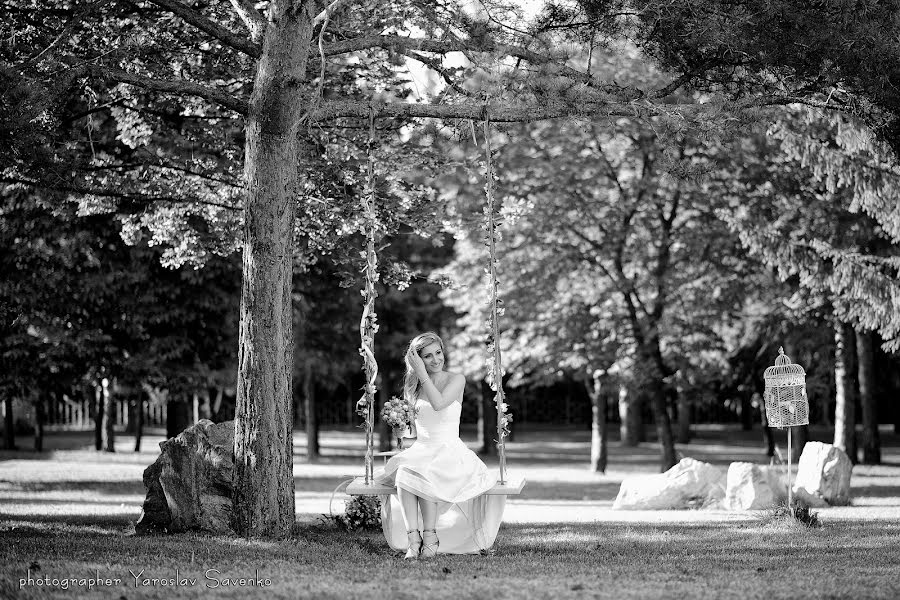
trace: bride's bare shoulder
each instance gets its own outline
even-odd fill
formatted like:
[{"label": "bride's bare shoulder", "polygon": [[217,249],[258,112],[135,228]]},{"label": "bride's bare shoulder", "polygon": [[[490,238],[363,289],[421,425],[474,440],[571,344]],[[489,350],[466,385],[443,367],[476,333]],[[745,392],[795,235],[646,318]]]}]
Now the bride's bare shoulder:
[{"label": "bride's bare shoulder", "polygon": [[449,371],[446,372],[449,374],[448,382],[461,382],[459,381],[465,382],[465,377],[463,374]]}]

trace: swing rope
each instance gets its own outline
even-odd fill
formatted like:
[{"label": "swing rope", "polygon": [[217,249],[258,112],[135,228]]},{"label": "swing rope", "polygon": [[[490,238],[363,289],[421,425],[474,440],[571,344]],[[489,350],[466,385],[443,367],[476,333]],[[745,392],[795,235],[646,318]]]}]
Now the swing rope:
[{"label": "swing rope", "polygon": [[[361,201],[366,224],[365,283],[363,292],[364,306],[360,324],[361,346],[358,353],[363,357],[365,377],[364,393],[356,405],[357,413],[364,418],[363,426],[366,431],[365,475],[364,480],[366,486],[374,483],[374,427],[376,384],[378,366],[374,354],[374,342],[378,328],[375,301],[378,295],[375,288],[378,278],[375,239],[377,224],[377,216],[375,204],[375,109],[370,105],[369,122],[369,137],[367,145],[367,182]],[[509,415],[504,393],[499,320],[503,313],[502,301],[499,297],[499,284],[498,275],[499,263],[496,246],[500,238],[498,230],[500,224],[496,214],[500,206],[494,200],[493,185],[492,152],[490,141],[489,99],[482,108],[486,159],[486,180],[485,187],[487,203],[485,215],[486,244],[489,248],[490,263],[487,269],[490,305],[487,380],[494,393],[494,400],[497,410],[497,442],[500,475],[499,484],[506,485],[506,468],[505,439],[509,434],[509,424],[513,417]]]},{"label": "swing rope", "polygon": [[502,381],[504,373],[502,368],[499,319],[503,312],[501,307],[502,301],[499,297],[499,282],[497,276],[499,262],[496,252],[496,244],[499,240],[498,223],[495,214],[498,207],[495,203],[493,191],[492,153],[490,141],[490,123],[488,113],[488,101],[486,99],[483,110],[483,119],[486,160],[486,180],[485,187],[487,202],[485,227],[487,231],[486,240],[489,249],[490,263],[488,273],[489,277],[490,327],[488,350],[489,355],[488,383],[495,393],[494,400],[497,410],[497,440],[500,474],[500,484],[505,485],[506,477],[505,439],[509,432],[508,425],[511,418],[506,412],[505,394]]},{"label": "swing rope", "polygon": [[361,346],[359,352],[363,356],[365,377],[364,394],[357,404],[357,413],[363,417],[366,434],[365,471],[365,485],[371,484],[374,476],[374,426],[376,383],[378,367],[374,354],[374,341],[378,328],[375,301],[378,295],[375,286],[379,277],[377,270],[377,255],[375,249],[375,238],[377,223],[377,216],[375,208],[375,159],[374,155],[375,133],[375,109],[370,105],[369,124],[369,138],[367,146],[367,180],[366,187],[361,199],[367,227],[366,262],[365,269],[364,308],[360,323]]}]

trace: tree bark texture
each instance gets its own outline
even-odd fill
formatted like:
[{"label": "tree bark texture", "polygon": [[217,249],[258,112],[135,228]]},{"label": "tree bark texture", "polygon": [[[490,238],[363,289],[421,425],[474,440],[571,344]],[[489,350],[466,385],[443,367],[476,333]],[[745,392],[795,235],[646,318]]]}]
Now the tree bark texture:
[{"label": "tree bark texture", "polygon": [[307,445],[307,461],[312,463],[317,461],[320,455],[319,436],[319,427],[317,417],[317,413],[315,389],[315,382],[310,363],[304,365],[303,391],[304,399],[305,429]]},{"label": "tree bark texture", "polygon": [[850,326],[841,322],[835,322],[835,374],[836,396],[834,446],[838,447],[845,451],[853,464],[857,462],[855,431],[855,424],[856,384],[854,375],[856,368],[855,334]]},{"label": "tree bark texture", "polygon": [[258,64],[246,125],[243,272],[239,342],[239,363],[234,448],[233,502],[235,531],[247,537],[280,537],[289,534],[295,522],[291,404],[293,357],[292,273],[295,206],[299,189],[298,160],[298,134],[304,109],[311,99],[304,96],[306,69],[315,7],[313,1],[275,0],[269,4],[262,53]]},{"label": "tree bark texture", "polygon": [[13,399],[11,395],[7,393],[4,397],[4,407],[5,411],[4,418],[4,448],[8,450],[16,449],[15,436],[13,406]]},{"label": "tree bark texture", "polygon": [[641,395],[633,392],[627,385],[623,384],[619,386],[618,404],[618,408],[620,419],[620,438],[622,446],[634,447],[639,445],[641,438],[641,430],[643,427],[643,422],[641,414]]},{"label": "tree bark texture", "polygon": [[880,438],[878,428],[878,413],[877,398],[875,394],[874,352],[874,340],[872,332],[856,330],[855,334],[858,360],[858,378],[862,431],[862,461],[866,464],[881,464]]},{"label": "tree bark texture", "polygon": [[604,392],[602,378],[595,375],[591,388],[587,390],[592,403],[592,423],[590,469],[594,472],[605,473],[607,465],[608,449],[607,422],[606,414],[607,410],[607,398]]},{"label": "tree bark texture", "polygon": [[108,379],[104,378],[101,383],[101,390],[103,401],[102,440],[102,449],[107,452],[115,452],[115,436],[114,427],[116,416],[116,407],[113,395],[110,388],[112,384]]},{"label": "tree bark texture", "polygon": [[493,400],[494,392],[486,381],[482,381],[480,385],[480,399],[478,407],[478,438],[479,454],[486,456],[497,456],[496,438],[497,424],[496,408]]}]

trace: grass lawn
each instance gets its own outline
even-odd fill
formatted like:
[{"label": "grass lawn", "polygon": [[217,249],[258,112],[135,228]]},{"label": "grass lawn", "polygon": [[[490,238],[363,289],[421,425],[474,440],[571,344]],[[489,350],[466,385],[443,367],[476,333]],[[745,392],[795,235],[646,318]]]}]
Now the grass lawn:
[{"label": "grass lawn", "polygon": [[[853,477],[853,506],[818,511],[824,526],[815,530],[766,518],[766,514],[705,511],[612,511],[610,507],[622,478],[632,472],[655,472],[657,453],[652,443],[633,449],[611,444],[610,469],[604,476],[587,472],[588,432],[542,430],[522,431],[509,447],[510,468],[528,478],[525,494],[509,501],[494,553],[488,556],[441,556],[431,561],[407,563],[388,548],[380,533],[347,533],[325,523],[319,516],[327,511],[332,490],[344,478],[362,470],[358,460],[362,446],[357,431],[328,431],[323,434],[323,458],[317,465],[306,464],[299,434],[295,463],[298,515],[297,534],[282,541],[251,541],[199,534],[168,536],[134,536],[133,526],[143,495],[140,473],[155,458],[157,438],[148,437],[144,452],[94,453],[89,433],[50,433],[46,454],[0,452],[0,598],[185,598],[215,594],[225,597],[396,598],[673,598],[684,597],[789,598],[900,598],[900,442],[885,430],[884,466],[856,466]],[[724,464],[736,459],[763,462],[759,432],[742,432],[729,428],[705,428],[691,444],[680,448],[683,454]],[[80,581],[66,589],[18,584],[31,566],[33,578],[119,578],[120,584],[87,589]],[[178,568],[179,578],[196,580],[192,586],[141,585],[144,578],[171,579]],[[265,587],[228,586],[226,578],[268,579]],[[827,439],[827,432],[813,431],[812,439]],[[122,450],[130,449],[128,437],[122,436]],[[143,571],[136,587],[133,575]]]}]

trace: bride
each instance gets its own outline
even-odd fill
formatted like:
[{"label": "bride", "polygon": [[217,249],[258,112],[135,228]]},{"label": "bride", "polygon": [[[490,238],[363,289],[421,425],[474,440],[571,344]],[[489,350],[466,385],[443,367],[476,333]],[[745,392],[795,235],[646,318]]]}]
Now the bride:
[{"label": "bride", "polygon": [[[463,375],[446,371],[446,358],[443,341],[434,333],[429,332],[416,336],[410,343],[405,356],[406,372],[404,383],[404,396],[416,410],[414,425],[417,439],[412,446],[391,458],[375,476],[376,482],[396,486],[402,524],[395,518],[391,505],[394,499],[382,498],[384,534],[393,548],[407,549],[405,558],[431,558],[439,551],[445,553],[473,553],[490,547],[496,535],[505,501],[504,496],[483,496],[485,492],[494,486],[496,477],[476,455],[459,439],[459,425],[465,380]],[[405,530],[406,540],[401,537],[400,526]]]}]

